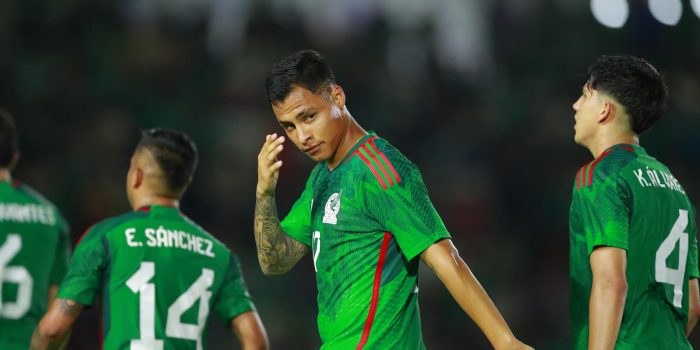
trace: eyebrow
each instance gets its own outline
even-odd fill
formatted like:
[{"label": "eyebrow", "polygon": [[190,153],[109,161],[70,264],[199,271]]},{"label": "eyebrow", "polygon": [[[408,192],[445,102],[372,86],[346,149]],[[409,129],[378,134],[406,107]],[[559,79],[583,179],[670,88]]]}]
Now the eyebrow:
[{"label": "eyebrow", "polygon": [[315,112],[310,110],[307,108],[298,113],[295,117],[295,119],[300,119],[306,117],[315,113]]},{"label": "eyebrow", "polygon": [[591,87],[590,82],[586,82],[583,86],[582,89],[582,91],[583,93],[590,92],[588,93],[592,92],[592,88]]},{"label": "eyebrow", "polygon": [[[302,119],[308,116],[317,113],[314,111],[312,111],[308,109],[304,109],[298,113],[297,114],[293,119]],[[279,121],[278,123],[283,127],[291,125],[293,125],[293,122],[289,121]]]}]

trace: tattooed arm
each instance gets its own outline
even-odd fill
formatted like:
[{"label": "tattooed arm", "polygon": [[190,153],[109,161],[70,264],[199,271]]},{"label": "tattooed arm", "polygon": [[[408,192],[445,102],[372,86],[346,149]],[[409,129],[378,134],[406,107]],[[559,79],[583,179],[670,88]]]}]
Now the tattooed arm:
[{"label": "tattooed arm", "polygon": [[70,330],[77,318],[83,310],[84,306],[72,300],[59,298],[54,300],[49,309],[33,333],[29,350],[54,350],[63,349],[68,338]]},{"label": "tattooed arm", "polygon": [[309,250],[305,245],[290,237],[282,230],[277,212],[274,192],[282,163],[277,157],[283,149],[284,136],[266,135],[266,140],[258,156],[258,181],[256,189],[256,203],[254,221],[254,228],[258,257],[261,268],[265,275],[275,275],[282,274],[290,270]]},{"label": "tattooed arm", "polygon": [[254,227],[255,231],[255,238],[259,262],[262,270],[265,275],[277,275],[282,274],[290,270],[309,250],[305,245],[287,235],[281,228],[277,212],[275,200],[274,196],[260,196],[256,198],[255,219]]}]

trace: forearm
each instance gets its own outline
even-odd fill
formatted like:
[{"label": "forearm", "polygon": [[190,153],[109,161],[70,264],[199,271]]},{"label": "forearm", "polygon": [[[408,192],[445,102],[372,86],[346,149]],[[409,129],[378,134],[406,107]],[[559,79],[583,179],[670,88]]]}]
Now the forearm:
[{"label": "forearm", "polygon": [[690,335],[695,327],[700,317],[700,293],[697,278],[691,278],[689,281],[688,295],[689,303],[688,320],[685,331],[687,337]]},{"label": "forearm", "polygon": [[602,350],[613,349],[616,343],[626,300],[627,288],[626,283],[622,282],[617,283],[609,281],[604,281],[596,282],[594,278],[590,299],[589,310],[589,349]]},{"label": "forearm", "polygon": [[230,326],[232,330],[238,339],[243,350],[265,350],[269,349],[269,343],[266,332],[257,312],[253,311],[249,311],[238,316],[231,321]]},{"label": "forearm", "polygon": [[465,312],[477,325],[482,331],[495,349],[505,349],[518,342],[502,316],[486,292],[465,263],[457,254],[453,261],[455,271],[446,276],[442,273],[437,271],[438,276],[443,282],[455,300]]},{"label": "forearm", "polygon": [[269,275],[283,274],[291,269],[306,253],[308,248],[299,242],[289,237],[281,228],[274,196],[258,195],[256,198],[256,203],[254,223],[255,238],[259,262],[264,274]]},{"label": "forearm", "polygon": [[459,305],[484,333],[494,348],[499,349],[525,349],[529,348],[516,339],[502,316],[494,304],[462,258],[450,240],[443,240],[434,244],[423,252],[421,258],[435,272]]},{"label": "forearm", "polygon": [[52,336],[41,335],[39,327],[34,330],[31,341],[30,345],[29,350],[62,350],[66,348],[69,332],[60,335]]},{"label": "forearm", "polygon": [[30,350],[57,350],[64,349],[68,339],[72,325],[80,314],[84,306],[73,301],[65,299],[56,299],[51,305],[47,313],[42,319],[35,329],[30,344]]},{"label": "forearm", "polygon": [[689,315],[687,324],[686,325],[685,334],[686,332],[686,337],[689,337],[693,330],[697,324],[698,320],[698,315],[696,314],[694,315]]}]

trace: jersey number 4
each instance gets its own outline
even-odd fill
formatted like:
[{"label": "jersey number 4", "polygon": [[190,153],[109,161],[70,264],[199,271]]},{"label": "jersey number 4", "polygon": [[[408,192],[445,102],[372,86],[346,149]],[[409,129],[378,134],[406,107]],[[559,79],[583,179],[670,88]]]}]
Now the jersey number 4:
[{"label": "jersey number 4", "polygon": [[[22,247],[22,242],[20,234],[9,234],[6,238],[5,242],[0,246],[0,317],[10,319],[20,319],[29,311],[31,304],[33,281],[32,277],[24,266],[8,266],[9,262],[18,254]],[[12,283],[18,285],[16,301],[12,302],[2,300],[2,291],[4,283]]]},{"label": "jersey number 4", "polygon": [[[214,272],[210,269],[203,268],[202,273],[194,283],[169,306],[164,334],[169,337],[196,341],[197,350],[203,350],[201,336],[209,311],[209,303],[212,293],[208,289],[214,282]],[[155,275],[155,264],[151,262],[142,262],[140,267],[126,282],[129,289],[140,296],[139,305],[139,319],[140,339],[131,340],[130,350],[160,350],[164,349],[163,341],[155,338],[155,285],[149,282]],[[195,304],[199,300],[198,324],[183,324],[180,317]]]},{"label": "jersey number 4", "polygon": [[[682,307],[683,289],[686,280],[685,273],[688,252],[689,238],[688,233],[684,232],[688,224],[688,211],[680,209],[678,218],[674,224],[669,235],[664,240],[656,252],[655,267],[655,278],[657,282],[669,284],[673,285],[674,291],[673,305],[678,308]],[[679,242],[679,248],[677,269],[667,267],[667,259],[673,252],[676,246],[676,242]]]}]

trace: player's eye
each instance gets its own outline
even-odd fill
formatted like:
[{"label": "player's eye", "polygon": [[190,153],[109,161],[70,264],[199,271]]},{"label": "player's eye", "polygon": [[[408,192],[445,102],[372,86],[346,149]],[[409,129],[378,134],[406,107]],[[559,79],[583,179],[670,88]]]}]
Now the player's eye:
[{"label": "player's eye", "polygon": [[295,129],[293,128],[295,128],[293,124],[285,124],[287,125],[282,125],[282,127],[287,131],[291,131]]},{"label": "player's eye", "polygon": [[310,114],[305,116],[305,120],[307,121],[311,121],[315,118],[316,114],[314,113],[315,114]]}]

